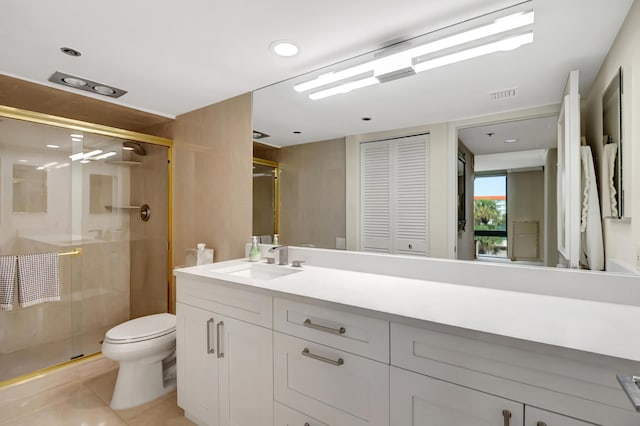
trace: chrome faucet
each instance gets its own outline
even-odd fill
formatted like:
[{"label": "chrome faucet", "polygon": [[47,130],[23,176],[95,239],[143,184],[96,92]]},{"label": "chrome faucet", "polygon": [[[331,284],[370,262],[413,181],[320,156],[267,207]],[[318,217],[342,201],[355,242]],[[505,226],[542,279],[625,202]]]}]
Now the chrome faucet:
[{"label": "chrome faucet", "polygon": [[271,253],[278,251],[278,264],[281,265],[287,265],[288,263],[288,246],[274,246],[268,250],[270,254]]}]

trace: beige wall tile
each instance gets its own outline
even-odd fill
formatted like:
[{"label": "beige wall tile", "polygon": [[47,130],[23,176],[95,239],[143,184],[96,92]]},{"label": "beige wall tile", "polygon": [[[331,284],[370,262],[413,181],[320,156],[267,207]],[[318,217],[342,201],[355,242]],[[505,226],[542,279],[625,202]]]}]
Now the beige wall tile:
[{"label": "beige wall tile", "polygon": [[252,230],[252,184],[251,180],[252,148],[251,94],[245,94],[177,117],[175,124],[174,157],[174,184],[173,247],[174,265],[184,265],[186,249],[195,247],[196,243],[203,242],[215,250],[215,262],[244,256],[244,244],[249,241]]}]

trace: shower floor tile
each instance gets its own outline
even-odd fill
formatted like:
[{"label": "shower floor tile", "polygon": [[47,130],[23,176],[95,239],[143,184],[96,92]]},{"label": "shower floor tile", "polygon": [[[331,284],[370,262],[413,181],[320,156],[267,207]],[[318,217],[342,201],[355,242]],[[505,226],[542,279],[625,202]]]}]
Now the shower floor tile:
[{"label": "shower floor tile", "polygon": [[73,353],[71,352],[72,346],[72,339],[70,338],[47,343],[35,346],[7,354],[0,354],[0,381],[9,379],[38,370],[56,365],[70,360],[72,356],[82,354],[87,355],[100,352],[101,348],[100,343],[109,327],[103,327],[84,334],[84,335],[76,337],[75,343],[78,347]]}]

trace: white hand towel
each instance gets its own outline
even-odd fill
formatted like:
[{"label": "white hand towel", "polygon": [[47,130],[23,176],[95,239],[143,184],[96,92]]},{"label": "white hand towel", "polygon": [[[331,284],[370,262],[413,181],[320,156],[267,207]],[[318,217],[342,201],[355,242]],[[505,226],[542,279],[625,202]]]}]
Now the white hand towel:
[{"label": "white hand towel", "polygon": [[581,221],[581,263],[592,270],[604,270],[604,252],[600,211],[595,175],[595,170],[591,150],[589,146],[582,146],[580,150],[581,159],[583,199]]},{"label": "white hand towel", "polygon": [[18,255],[18,296],[19,302],[22,307],[28,307],[40,303],[60,300],[60,287],[59,278],[58,253],[46,253],[40,254]]},{"label": "white hand towel", "polygon": [[16,256],[0,256],[0,310],[13,310],[13,297],[16,280]]}]

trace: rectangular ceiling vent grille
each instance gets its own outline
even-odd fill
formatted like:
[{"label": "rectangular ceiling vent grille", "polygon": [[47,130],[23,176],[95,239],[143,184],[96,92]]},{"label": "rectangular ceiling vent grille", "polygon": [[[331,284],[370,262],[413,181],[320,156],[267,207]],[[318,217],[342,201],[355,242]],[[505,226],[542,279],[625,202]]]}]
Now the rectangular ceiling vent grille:
[{"label": "rectangular ceiling vent grille", "polygon": [[489,92],[490,98],[493,101],[497,101],[504,100],[516,97],[517,93],[517,92],[516,88],[509,88],[511,89],[506,89],[495,91]]}]

